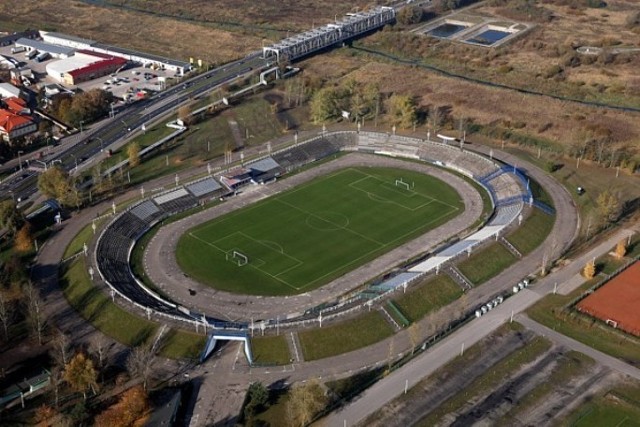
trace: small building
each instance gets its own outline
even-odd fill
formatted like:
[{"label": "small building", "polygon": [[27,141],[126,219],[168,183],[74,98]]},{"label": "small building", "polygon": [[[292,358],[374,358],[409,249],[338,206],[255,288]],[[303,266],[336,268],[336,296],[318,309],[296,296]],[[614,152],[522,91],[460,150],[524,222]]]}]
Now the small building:
[{"label": "small building", "polygon": [[28,107],[26,101],[20,98],[16,97],[7,98],[2,100],[2,103],[4,103],[4,107],[15,114],[22,115],[27,115],[31,114],[31,111]]},{"label": "small building", "polygon": [[7,46],[12,44],[16,41],[22,38],[34,39],[39,37],[38,31],[34,30],[27,30],[23,32],[15,32],[11,34],[3,35],[5,36],[0,37],[0,46]]},{"label": "small building", "polygon": [[15,42],[17,47],[26,47],[27,52],[36,51],[42,53],[46,53],[50,54],[54,58],[68,58],[73,56],[75,50],[70,48],[56,45],[37,40],[30,39],[26,38],[21,38]]},{"label": "small building", "polygon": [[9,83],[0,83],[0,98],[20,97],[21,93],[21,89]]},{"label": "small building", "polygon": [[0,109],[0,134],[5,141],[9,142],[16,139],[33,133],[37,131],[37,125],[30,116],[15,113],[8,109]]}]

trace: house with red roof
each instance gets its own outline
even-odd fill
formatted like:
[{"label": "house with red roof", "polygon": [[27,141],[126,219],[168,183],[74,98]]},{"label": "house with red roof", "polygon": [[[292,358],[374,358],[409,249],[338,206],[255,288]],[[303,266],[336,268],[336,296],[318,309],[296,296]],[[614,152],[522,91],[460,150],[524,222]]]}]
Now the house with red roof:
[{"label": "house with red roof", "polygon": [[37,126],[33,119],[28,115],[29,111],[24,100],[15,97],[2,100],[6,108],[0,108],[0,134],[3,139],[8,142],[24,136],[28,135],[37,131]]}]

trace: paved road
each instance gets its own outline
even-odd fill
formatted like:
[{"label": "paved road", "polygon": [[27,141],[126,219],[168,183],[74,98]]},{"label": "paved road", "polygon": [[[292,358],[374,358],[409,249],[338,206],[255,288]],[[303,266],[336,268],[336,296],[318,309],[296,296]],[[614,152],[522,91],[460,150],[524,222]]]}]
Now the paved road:
[{"label": "paved road", "polygon": [[562,283],[580,272],[587,261],[609,251],[619,241],[638,230],[624,229],[614,234],[597,246],[579,257],[563,268],[549,275],[540,281],[532,288],[526,289],[513,296],[487,314],[465,326],[414,360],[377,383],[351,404],[328,416],[321,424],[332,427],[355,425],[366,417],[404,392],[405,384],[410,388],[452,359],[461,352],[463,346],[467,348],[490,334],[513,315],[521,312],[547,294],[553,292],[556,283]]},{"label": "paved road", "polygon": [[584,354],[592,358],[601,364],[630,377],[640,380],[640,369],[630,365],[618,359],[608,355],[582,343],[557,332],[532,320],[525,315],[519,315],[516,320],[538,334],[544,336],[561,345]]}]

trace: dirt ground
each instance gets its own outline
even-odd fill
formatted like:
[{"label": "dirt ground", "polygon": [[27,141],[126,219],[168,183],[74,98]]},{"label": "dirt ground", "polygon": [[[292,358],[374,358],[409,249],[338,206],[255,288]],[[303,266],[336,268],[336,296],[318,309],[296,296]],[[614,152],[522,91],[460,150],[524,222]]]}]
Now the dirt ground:
[{"label": "dirt ground", "polygon": [[[452,426],[535,425],[548,425],[566,417],[570,411],[598,392],[620,381],[620,377],[607,368],[562,347],[551,345],[533,360],[506,374],[496,368],[500,362],[520,351],[536,337],[532,332],[503,329],[479,344],[472,354],[456,368],[443,368],[431,377],[423,381],[408,394],[409,398],[397,399],[364,422],[369,426],[407,426],[432,424]],[[463,403],[436,420],[427,417],[452,398],[461,398]],[[471,386],[479,381],[485,384],[493,380],[494,384],[490,387],[483,387],[479,393]]]}]

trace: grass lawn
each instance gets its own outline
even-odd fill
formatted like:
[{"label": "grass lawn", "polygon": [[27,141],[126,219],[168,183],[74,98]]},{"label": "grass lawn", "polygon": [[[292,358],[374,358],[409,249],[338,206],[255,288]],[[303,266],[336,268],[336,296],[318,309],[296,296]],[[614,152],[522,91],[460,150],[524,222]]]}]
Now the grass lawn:
[{"label": "grass lawn", "polygon": [[299,332],[298,336],[301,345],[305,361],[315,360],[333,356],[362,348],[375,343],[393,334],[393,329],[378,311],[371,311],[350,320],[344,321],[334,325]]},{"label": "grass lawn", "polygon": [[[176,257],[183,271],[201,282],[225,291],[266,295],[289,295],[310,291],[398,246],[443,224],[462,212],[463,206],[455,190],[436,178],[416,172],[386,168],[349,168],[317,179],[291,190],[198,226],[185,233],[178,242]],[[414,188],[396,185],[396,180],[401,177]]]},{"label": "grass lawn", "polygon": [[[68,245],[64,252],[63,259],[66,259],[71,256],[83,250],[83,245],[89,242],[93,237],[93,233],[92,224],[89,224],[84,227],[79,232]],[[98,230],[100,226],[105,220],[104,218],[96,221],[96,229]]]},{"label": "grass lawn", "polygon": [[562,424],[578,427],[596,427],[607,426],[636,427],[640,426],[640,395],[640,387],[636,386],[617,387],[600,396],[586,402],[576,409]]},{"label": "grass lawn", "polygon": [[534,208],[529,216],[524,221],[522,225],[505,237],[523,256],[531,252],[543,242],[551,231],[555,222],[555,217],[547,214],[536,208]]},{"label": "grass lawn", "polygon": [[447,305],[457,299],[462,295],[462,289],[447,274],[440,274],[440,275],[430,278],[414,287],[410,287],[408,292],[399,296],[393,300],[403,314],[412,322],[418,321],[430,312]]},{"label": "grass lawn", "polygon": [[492,278],[514,263],[518,259],[501,244],[496,242],[474,253],[467,259],[457,264],[458,269],[476,286],[481,284]]},{"label": "grass lawn", "polygon": [[289,363],[291,358],[288,347],[287,341],[284,335],[280,335],[278,336],[273,336],[257,337],[251,338],[251,345],[254,362],[259,365],[283,365]]},{"label": "grass lawn", "polygon": [[[134,346],[139,345],[154,337],[158,329],[158,325],[124,310],[115,304],[104,294],[97,287],[93,286],[88,275],[86,265],[82,257],[69,264],[60,281],[65,296],[69,302],[80,314],[95,327],[112,338],[128,346]],[[172,358],[186,358],[197,357],[204,344],[205,337],[178,330],[171,330],[168,334],[159,355]]]},{"label": "grass lawn", "polygon": [[563,307],[596,283],[599,278],[587,282],[569,295],[547,295],[527,310],[528,317],[544,325],[607,354],[621,359],[635,366],[640,368],[640,339],[603,325],[586,316],[579,314],[576,310],[564,311]]}]

